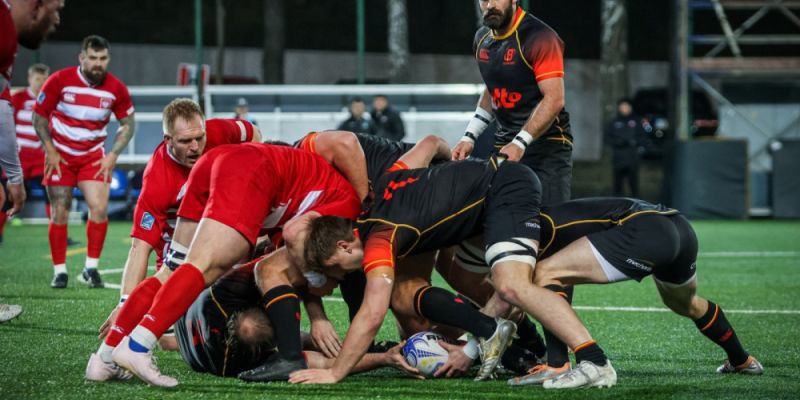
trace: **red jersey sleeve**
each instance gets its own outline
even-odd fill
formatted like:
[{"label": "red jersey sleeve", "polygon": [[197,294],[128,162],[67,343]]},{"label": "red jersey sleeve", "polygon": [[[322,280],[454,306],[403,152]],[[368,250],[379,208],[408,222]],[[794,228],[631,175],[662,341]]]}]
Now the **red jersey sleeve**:
[{"label": "red jersey sleeve", "polygon": [[157,183],[145,177],[143,186],[135,208],[131,236],[144,241],[151,245],[157,253],[161,251],[164,245],[163,233],[168,227],[167,219],[168,221],[167,211],[170,207],[169,200]]},{"label": "red jersey sleeve", "polygon": [[116,101],[114,105],[113,110],[115,117],[119,120],[123,119],[129,116],[134,113],[134,107],[128,89],[121,81],[117,81],[118,83],[115,91]]},{"label": "red jersey sleeve", "polygon": [[393,250],[393,244],[397,229],[396,227],[385,226],[374,232],[370,235],[365,244],[364,249],[363,269],[366,274],[371,270],[378,267],[383,266],[395,267],[395,258]]},{"label": "red jersey sleeve", "polygon": [[36,100],[33,111],[42,116],[49,119],[50,115],[55,109],[59,101],[63,85],[60,79],[61,73],[58,72],[51,75],[45,82]]},{"label": "red jersey sleeve", "polygon": [[254,127],[250,122],[236,119],[210,119],[206,121],[207,146],[207,150],[219,145],[243,143],[252,141],[254,132]]},{"label": "red jersey sleeve", "polygon": [[25,94],[26,88],[16,93],[11,96],[11,104],[15,114],[19,111],[24,109],[24,104],[27,98],[26,92]]},{"label": "red jersey sleeve", "polygon": [[563,59],[564,43],[553,30],[543,29],[530,36],[527,45],[527,52],[526,57],[533,70],[537,82],[545,79],[563,77],[564,75],[564,63]]}]

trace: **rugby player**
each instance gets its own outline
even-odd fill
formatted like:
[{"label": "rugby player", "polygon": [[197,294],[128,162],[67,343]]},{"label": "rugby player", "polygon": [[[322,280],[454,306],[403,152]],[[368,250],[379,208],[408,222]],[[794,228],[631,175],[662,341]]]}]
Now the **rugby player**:
[{"label": "rugby player", "polygon": [[[89,215],[86,229],[87,239],[87,255],[84,269],[79,279],[93,288],[105,287],[97,269],[108,227],[107,213],[110,179],[118,157],[126,147],[135,131],[134,109],[127,87],[112,74],[107,71],[110,57],[108,40],[91,34],[83,40],[79,57],[80,65],[63,69],[52,74],[45,83],[33,109],[33,125],[44,147],[45,161],[44,182],[52,208],[48,235],[54,269],[53,288],[66,288],[68,281],[66,265],[67,221],[73,197],[73,187],[78,186],[89,208]],[[106,129],[112,112],[120,124],[110,154],[105,154],[104,145],[107,134]]]},{"label": "rugby player", "polygon": [[[124,267],[119,304],[101,327],[101,336],[104,340],[96,354],[91,355],[85,375],[88,380],[101,381],[111,379],[122,372],[111,362],[111,353],[132,327],[138,322],[142,315],[132,315],[132,311],[120,312],[129,295],[146,276],[148,262],[151,252],[156,251],[156,268],[161,268],[164,256],[174,231],[176,214],[184,195],[183,191],[191,169],[204,153],[220,145],[247,142],[260,142],[261,138],[259,129],[246,121],[229,119],[216,119],[206,120],[198,104],[193,99],[174,99],[163,109],[163,125],[164,139],[155,150],[145,169],[142,188],[134,213],[134,223],[131,233],[131,247]],[[160,285],[155,278],[144,286],[154,292]],[[150,307],[134,304],[143,296],[137,296],[128,307],[133,309]]]}]

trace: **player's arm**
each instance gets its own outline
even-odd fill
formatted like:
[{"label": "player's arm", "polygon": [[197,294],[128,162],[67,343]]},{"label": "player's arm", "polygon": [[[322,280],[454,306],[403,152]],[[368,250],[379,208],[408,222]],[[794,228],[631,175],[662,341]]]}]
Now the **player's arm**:
[{"label": "player's arm", "polygon": [[[384,353],[367,353],[362,358],[355,366],[351,372],[351,374],[363,372],[383,367],[393,367],[405,371],[403,364],[404,360],[401,352],[402,344],[401,343]],[[335,358],[329,358],[320,353],[311,351],[305,351],[305,353],[309,368],[324,369],[331,368],[335,362]],[[414,376],[421,378],[421,376]]]},{"label": "player's arm", "polygon": [[360,199],[364,199],[368,193],[368,180],[366,162],[364,152],[355,134],[347,131],[331,131],[318,133],[310,140],[314,140],[313,150],[328,161],[351,183]]},{"label": "player's arm", "polygon": [[310,323],[310,334],[312,341],[317,349],[318,349],[327,357],[333,358],[337,356],[341,348],[341,341],[335,329],[326,314],[320,297],[307,292],[304,292],[302,297],[308,316]]},{"label": "player's arm", "polygon": [[399,158],[396,164],[410,169],[419,168],[424,168],[428,167],[432,160],[436,159],[449,158],[450,152],[449,146],[445,140],[435,135],[429,135],[422,139],[413,147]]},{"label": "player's arm", "polygon": [[60,168],[62,163],[66,164],[56,149],[49,128],[48,118],[42,115],[38,111],[34,110],[32,113],[32,122],[35,132],[42,142],[45,153],[45,177],[49,177],[54,172],[60,176],[61,172]]},{"label": "player's arm", "polygon": [[96,172],[95,177],[103,175],[105,181],[107,181],[116,165],[116,162],[119,156],[129,143],[135,132],[135,121],[134,114],[133,112],[119,120],[120,125],[116,133],[115,139],[111,151],[103,159],[96,161],[93,165],[99,164],[102,167]]},{"label": "player's arm", "polygon": [[451,156],[453,160],[460,160],[464,159],[470,155],[474,148],[474,144],[477,139],[494,119],[492,108],[492,99],[487,87],[481,94],[474,115],[470,120],[460,141],[452,150]]},{"label": "player's arm", "polygon": [[322,215],[315,211],[310,211],[302,215],[296,217],[285,223],[282,231],[284,243],[288,254],[289,262],[300,270],[305,271],[304,262],[304,244],[308,229],[308,225],[311,220]]},{"label": "player's arm", "polygon": [[260,143],[262,142],[262,138],[260,130],[256,125],[252,124],[253,133],[251,142],[256,143]]}]

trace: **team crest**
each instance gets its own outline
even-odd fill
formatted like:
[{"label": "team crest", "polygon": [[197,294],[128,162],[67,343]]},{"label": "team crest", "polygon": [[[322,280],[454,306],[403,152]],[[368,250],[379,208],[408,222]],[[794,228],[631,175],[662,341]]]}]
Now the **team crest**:
[{"label": "team crest", "polygon": [[152,229],[154,222],[155,218],[148,212],[144,212],[141,219],[140,223],[140,227],[148,231]]},{"label": "team crest", "polygon": [[46,96],[44,92],[42,90],[37,97],[37,101],[40,105],[41,104],[45,101]]}]

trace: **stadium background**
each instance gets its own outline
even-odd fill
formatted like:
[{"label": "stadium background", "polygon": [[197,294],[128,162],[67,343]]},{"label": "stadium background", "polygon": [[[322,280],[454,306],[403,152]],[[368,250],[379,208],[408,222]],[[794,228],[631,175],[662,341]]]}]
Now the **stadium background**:
[{"label": "stadium background", "polygon": [[[457,142],[477,99],[481,81],[469,49],[477,22],[474,6],[462,0],[407,0],[409,61],[407,79],[398,83],[389,74],[387,1],[364,1],[364,85],[357,85],[357,1],[312,1],[240,0],[226,2],[224,81],[247,85],[210,85],[202,98],[211,116],[231,116],[234,100],[244,95],[267,138],[291,140],[310,130],[334,128],[345,117],[349,98],[386,92],[403,113],[411,141],[432,132]],[[606,341],[622,378],[618,387],[595,397],[712,398],[793,398],[800,388],[796,378],[800,355],[795,336],[800,326],[800,223],[785,220],[705,221],[693,220],[701,240],[702,292],[737,311],[731,314],[749,348],[763,360],[769,374],[757,381],[712,375],[720,355],[680,318],[663,312],[650,282],[581,290],[576,303],[589,328]],[[5,398],[154,397],[256,398],[271,394],[282,397],[351,398],[385,396],[409,398],[443,398],[529,397],[543,394],[520,390],[508,392],[503,381],[477,384],[467,380],[412,383],[393,371],[373,373],[333,388],[304,389],[285,385],[247,385],[190,373],[175,354],[163,355],[165,368],[187,383],[176,393],[149,391],[138,385],[86,385],[81,378],[86,356],[96,347],[94,331],[116,301],[116,290],[89,291],[74,284],[66,293],[55,293],[45,286],[50,274],[46,226],[31,224],[41,220],[40,206],[28,205],[23,226],[10,226],[0,253],[0,298],[26,306],[22,319],[0,327],[0,344],[5,360],[0,366],[0,390]],[[800,69],[797,24],[777,10],[771,10],[747,33],[785,36],[785,43],[768,45],[742,44],[744,58],[754,58],[755,69],[718,68],[703,80],[726,101],[708,94],[720,122],[714,139],[692,139],[690,123],[672,134],[685,140],[669,141],[664,153],[645,161],[641,178],[643,198],[687,209],[703,205],[696,216],[709,218],[800,217],[800,184],[795,170],[800,166]],[[610,157],[602,146],[602,130],[611,100],[604,95],[603,64],[604,3],[627,4],[626,95],[648,88],[674,88],[675,40],[680,34],[723,35],[709,1],[664,0],[652,1],[529,0],[531,12],[555,28],[566,43],[567,106],[573,117],[576,140],[573,196],[610,195],[611,189]],[[196,63],[194,1],[67,1],[58,32],[36,53],[21,48],[12,85],[24,87],[26,67],[33,61],[45,62],[54,70],[76,64],[80,39],[93,32],[111,40],[111,71],[130,86],[137,109],[138,133],[120,163],[121,170],[140,170],[161,137],[160,110],[172,97],[197,95],[194,87],[177,87],[178,63]],[[129,221],[112,224],[102,262],[107,282],[116,282],[129,245]],[[218,69],[216,1],[202,1],[203,61],[215,76]],[[734,28],[751,18],[755,9],[727,8],[727,17]],[[326,304],[340,332],[344,334],[345,307],[334,300]],[[265,29],[265,4],[284,6],[280,22]],[[136,190],[125,184],[114,200],[117,208],[132,204]],[[279,55],[263,44],[278,27],[284,40]],[[68,264],[79,266],[86,248],[70,249]],[[714,46],[696,43],[686,55],[699,58]],[[387,320],[381,337],[392,338],[392,324]],[[766,57],[779,60],[777,65],[757,66]],[[691,15],[682,31],[676,21],[687,13]],[[74,223],[80,223],[81,203],[77,201]],[[264,61],[269,60],[282,59],[279,69]],[[735,210],[720,214],[717,209],[732,205]],[[785,214],[774,211],[779,200]],[[731,58],[730,48],[720,56]]]}]

